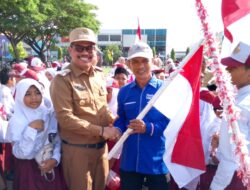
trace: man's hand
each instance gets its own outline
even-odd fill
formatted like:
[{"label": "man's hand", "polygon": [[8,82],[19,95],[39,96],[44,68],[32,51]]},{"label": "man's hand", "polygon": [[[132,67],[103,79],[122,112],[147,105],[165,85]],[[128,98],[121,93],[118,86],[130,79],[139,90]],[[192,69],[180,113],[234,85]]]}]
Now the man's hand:
[{"label": "man's hand", "polygon": [[119,130],[120,129],[115,128],[115,127],[111,125],[107,127],[104,127],[103,130],[103,138],[112,140],[116,140],[120,138],[121,134]]},{"label": "man's hand", "polygon": [[146,126],[143,120],[137,119],[133,119],[135,120],[131,120],[128,127],[129,128],[133,129],[132,135],[134,133],[141,133],[141,134],[146,132]]}]

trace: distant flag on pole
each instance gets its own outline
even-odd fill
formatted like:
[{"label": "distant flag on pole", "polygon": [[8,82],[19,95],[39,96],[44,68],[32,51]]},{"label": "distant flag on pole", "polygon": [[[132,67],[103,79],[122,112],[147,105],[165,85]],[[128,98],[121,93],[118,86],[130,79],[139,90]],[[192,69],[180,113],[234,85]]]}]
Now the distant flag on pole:
[{"label": "distant flag on pole", "polygon": [[[222,19],[224,26],[224,33],[227,39],[232,43],[233,43],[234,39],[237,38],[241,38],[239,39],[246,41],[241,37],[248,38],[249,40],[250,28],[250,1],[248,0],[222,0],[222,4],[221,8],[222,12]],[[242,32],[244,32],[243,36],[242,37]]]},{"label": "distant flag on pole", "polygon": [[173,80],[166,89],[156,101],[153,106],[156,108],[170,120],[169,124],[164,132],[164,136],[166,137],[165,149],[166,149],[163,159],[175,181],[181,189],[205,171],[205,162],[200,129],[199,110],[199,102],[200,80],[201,67],[203,51],[203,46],[201,45],[194,51],[192,57],[188,59],[181,72]]},{"label": "distant flag on pole", "polygon": [[139,18],[138,19],[138,26],[136,34],[135,43],[141,41],[142,37],[141,39],[141,31],[140,27]]}]

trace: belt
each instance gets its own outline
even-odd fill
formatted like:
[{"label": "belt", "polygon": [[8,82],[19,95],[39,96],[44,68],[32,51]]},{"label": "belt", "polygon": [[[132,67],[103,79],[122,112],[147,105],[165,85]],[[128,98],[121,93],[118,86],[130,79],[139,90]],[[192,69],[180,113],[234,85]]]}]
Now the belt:
[{"label": "belt", "polygon": [[64,140],[62,140],[63,143],[69,145],[78,147],[87,148],[100,149],[104,147],[106,143],[106,141],[94,144],[76,144],[70,143]]}]

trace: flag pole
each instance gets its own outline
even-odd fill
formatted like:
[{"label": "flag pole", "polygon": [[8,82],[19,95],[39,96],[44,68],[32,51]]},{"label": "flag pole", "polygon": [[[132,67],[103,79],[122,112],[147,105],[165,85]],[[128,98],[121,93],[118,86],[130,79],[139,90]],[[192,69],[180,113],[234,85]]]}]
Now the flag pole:
[{"label": "flag pole", "polygon": [[[186,64],[188,61],[194,54],[199,48],[203,43],[205,41],[202,39],[197,43],[196,43],[188,54],[181,62],[178,66],[176,70],[171,73],[170,74],[170,75],[164,82],[160,88],[154,95],[151,100],[150,100],[146,106],[139,114],[136,119],[143,119],[143,118],[151,108],[154,104],[155,102],[158,98],[163,92],[175,77],[179,74],[182,69]],[[111,150],[108,155],[108,159],[110,160],[115,154],[123,144],[133,130],[129,128],[128,128],[114,146]]]}]

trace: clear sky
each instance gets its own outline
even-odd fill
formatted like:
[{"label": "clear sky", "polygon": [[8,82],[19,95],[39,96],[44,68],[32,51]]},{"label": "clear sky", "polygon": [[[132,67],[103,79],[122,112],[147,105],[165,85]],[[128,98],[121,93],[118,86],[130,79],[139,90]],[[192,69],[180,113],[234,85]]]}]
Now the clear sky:
[{"label": "clear sky", "polygon": [[[202,37],[201,28],[201,23],[197,14],[195,4],[195,0],[85,0],[85,2],[93,4],[99,8],[97,12],[97,18],[101,23],[101,29],[137,29],[137,18],[139,18],[141,29],[156,28],[166,28],[168,33],[167,36],[167,46],[168,50],[173,48],[177,51],[182,50],[186,50],[187,47],[198,41]],[[221,8],[221,0],[201,0],[206,8],[209,15],[208,20],[212,31],[217,32],[222,31]]]}]

